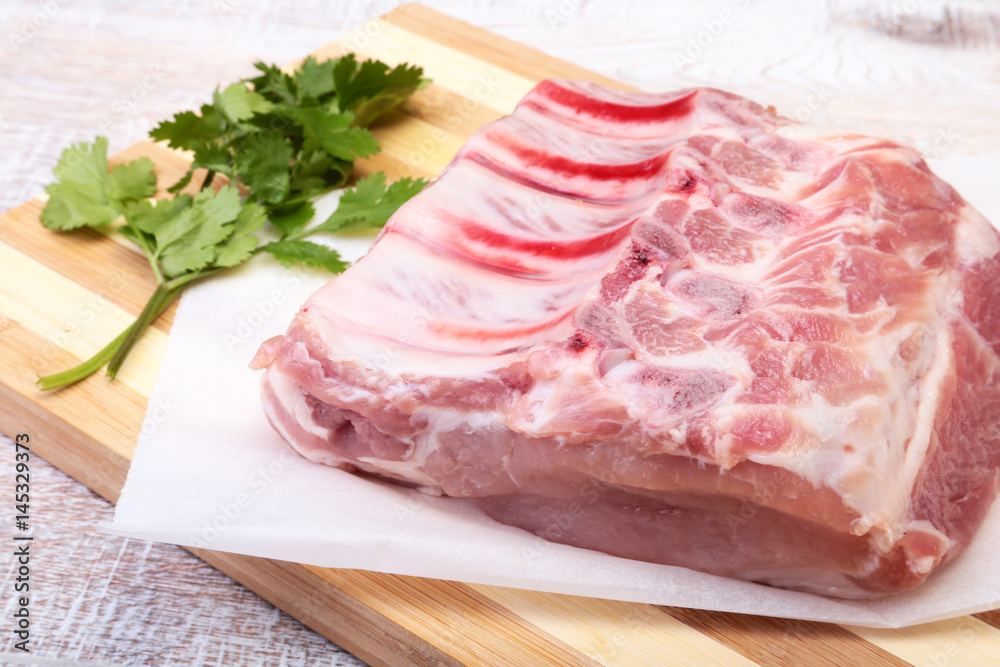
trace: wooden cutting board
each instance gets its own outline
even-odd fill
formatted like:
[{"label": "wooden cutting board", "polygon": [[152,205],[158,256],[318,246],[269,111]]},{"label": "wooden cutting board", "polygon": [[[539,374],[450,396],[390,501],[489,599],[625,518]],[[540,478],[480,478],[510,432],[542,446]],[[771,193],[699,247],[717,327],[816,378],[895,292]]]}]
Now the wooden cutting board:
[{"label": "wooden cutting board", "polygon": [[[1000,655],[1000,611],[894,631],[608,601],[348,570],[336,570],[195,549],[200,557],[371,664],[518,665],[551,664],[739,664],[986,665]],[[67,390],[44,394],[34,389],[35,376],[68,368],[99,349],[135,318],[154,285],[144,258],[124,240],[89,230],[71,234],[48,233],[37,221],[45,200],[40,196],[4,214],[0,220],[0,432],[31,434],[34,451],[109,500],[115,501],[123,485],[171,325],[173,309],[164,314],[138,346],[113,384],[99,374]],[[361,171],[384,170],[392,177],[436,175],[472,131],[509,111],[537,80],[549,77],[583,78],[615,86],[619,84],[417,5],[407,5],[352,31],[314,54],[321,59],[352,51],[392,63],[407,61],[422,65],[434,82],[376,130],[384,151],[361,165]],[[158,145],[142,142],[115,157],[115,163],[145,154],[155,161],[160,184],[172,184],[186,169],[185,157]]]}]

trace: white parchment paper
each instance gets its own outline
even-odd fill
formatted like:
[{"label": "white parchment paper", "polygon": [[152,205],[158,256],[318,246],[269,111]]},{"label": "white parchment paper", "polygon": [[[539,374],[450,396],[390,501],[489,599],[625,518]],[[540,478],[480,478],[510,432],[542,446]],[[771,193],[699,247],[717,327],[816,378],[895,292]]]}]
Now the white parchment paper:
[{"label": "white parchment paper", "polygon": [[[995,505],[982,530],[961,558],[940,569],[919,589],[874,602],[842,601],[716,577],[680,568],[648,564],[547,542],[523,530],[495,523],[465,500],[432,498],[306,461],[293,452],[268,425],[259,403],[259,375],[247,366],[262,340],[283,332],[301,303],[329,278],[304,270],[290,270],[261,256],[239,270],[190,288],[181,301],[134,458],[112,524],[99,527],[106,533],[330,567],[351,568],[603,598],[880,627],[899,627],[1000,607],[1000,503]],[[937,160],[933,168],[995,223],[1000,220],[1000,157],[952,157]],[[350,260],[364,254],[373,236],[338,239],[334,245]]]}]

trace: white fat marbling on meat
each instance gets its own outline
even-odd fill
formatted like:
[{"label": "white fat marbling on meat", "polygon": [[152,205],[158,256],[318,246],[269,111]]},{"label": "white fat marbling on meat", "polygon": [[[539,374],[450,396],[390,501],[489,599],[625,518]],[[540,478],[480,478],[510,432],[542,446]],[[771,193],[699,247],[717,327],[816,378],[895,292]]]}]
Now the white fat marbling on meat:
[{"label": "white fat marbling on meat", "polygon": [[[667,478],[710,517],[738,495],[775,512],[868,542],[873,552],[904,560],[896,569],[877,559],[845,562],[837,572],[790,561],[780,571],[749,564],[734,576],[848,596],[871,596],[852,582],[905,573],[921,579],[960,544],[914,513],[915,481],[927,467],[938,418],[955,394],[948,380],[957,364],[950,324],[964,319],[963,272],[1000,252],[1000,235],[928,170],[917,152],[888,140],[852,135],[825,137],[733,94],[704,89],[654,95],[610,90],[581,82],[542,82],[510,116],[488,125],[471,137],[439,179],[395,214],[366,256],[307,300],[273,361],[266,380],[278,399],[267,407],[278,432],[311,458],[408,481],[428,492],[522,494],[512,500],[567,496],[558,477],[612,484],[655,501],[659,484],[636,461],[662,466],[666,455],[716,471],[719,478],[688,489],[683,474]],[[335,408],[346,410],[384,446],[406,445],[404,461],[337,454],[337,436],[315,424],[300,384]],[[747,553],[714,545],[704,570],[733,574],[726,561]],[[738,475],[785,480],[792,488],[757,493]],[[504,519],[536,530],[529,512]],[[587,545],[595,532],[582,529],[570,540]],[[523,459],[537,462],[545,474],[517,467]],[[594,546],[617,553],[615,543]]]}]

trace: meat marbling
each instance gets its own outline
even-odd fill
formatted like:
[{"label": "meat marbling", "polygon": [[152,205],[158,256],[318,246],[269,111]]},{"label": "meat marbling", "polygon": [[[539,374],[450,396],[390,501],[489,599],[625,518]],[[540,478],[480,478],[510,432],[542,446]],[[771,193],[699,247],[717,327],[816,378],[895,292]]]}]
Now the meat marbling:
[{"label": "meat marbling", "polygon": [[286,334],[264,343],[253,364],[265,369],[264,408],[276,430],[306,458],[475,502],[490,516],[556,541],[627,557],[841,597],[870,598],[912,588],[971,541],[997,492],[1000,460],[1000,238],[988,222],[930,170],[915,151],[887,140],[854,135],[822,138],[742,97],[707,88],[664,94],[628,93],[580,82],[542,81],[512,113],[473,134],[438,180],[397,212],[366,256],[307,300]]}]

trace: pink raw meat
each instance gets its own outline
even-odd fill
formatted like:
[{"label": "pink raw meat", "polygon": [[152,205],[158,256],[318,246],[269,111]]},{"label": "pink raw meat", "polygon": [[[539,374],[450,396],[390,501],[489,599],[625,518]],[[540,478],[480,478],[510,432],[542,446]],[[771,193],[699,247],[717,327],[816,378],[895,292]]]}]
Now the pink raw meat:
[{"label": "pink raw meat", "polygon": [[525,97],[514,113],[473,134],[441,177],[394,216],[367,255],[308,299],[286,334],[263,344],[254,366],[267,369],[263,387],[265,412],[278,432],[307,458],[440,494],[469,498],[496,520],[530,530],[547,539],[627,557],[836,596],[866,598],[913,588],[970,542],[997,494],[1000,459],[1000,238],[988,222],[930,170],[914,150],[886,140],[861,136],[811,137],[804,128],[738,96],[707,88],[660,95],[621,92],[581,82],[544,81]]}]

